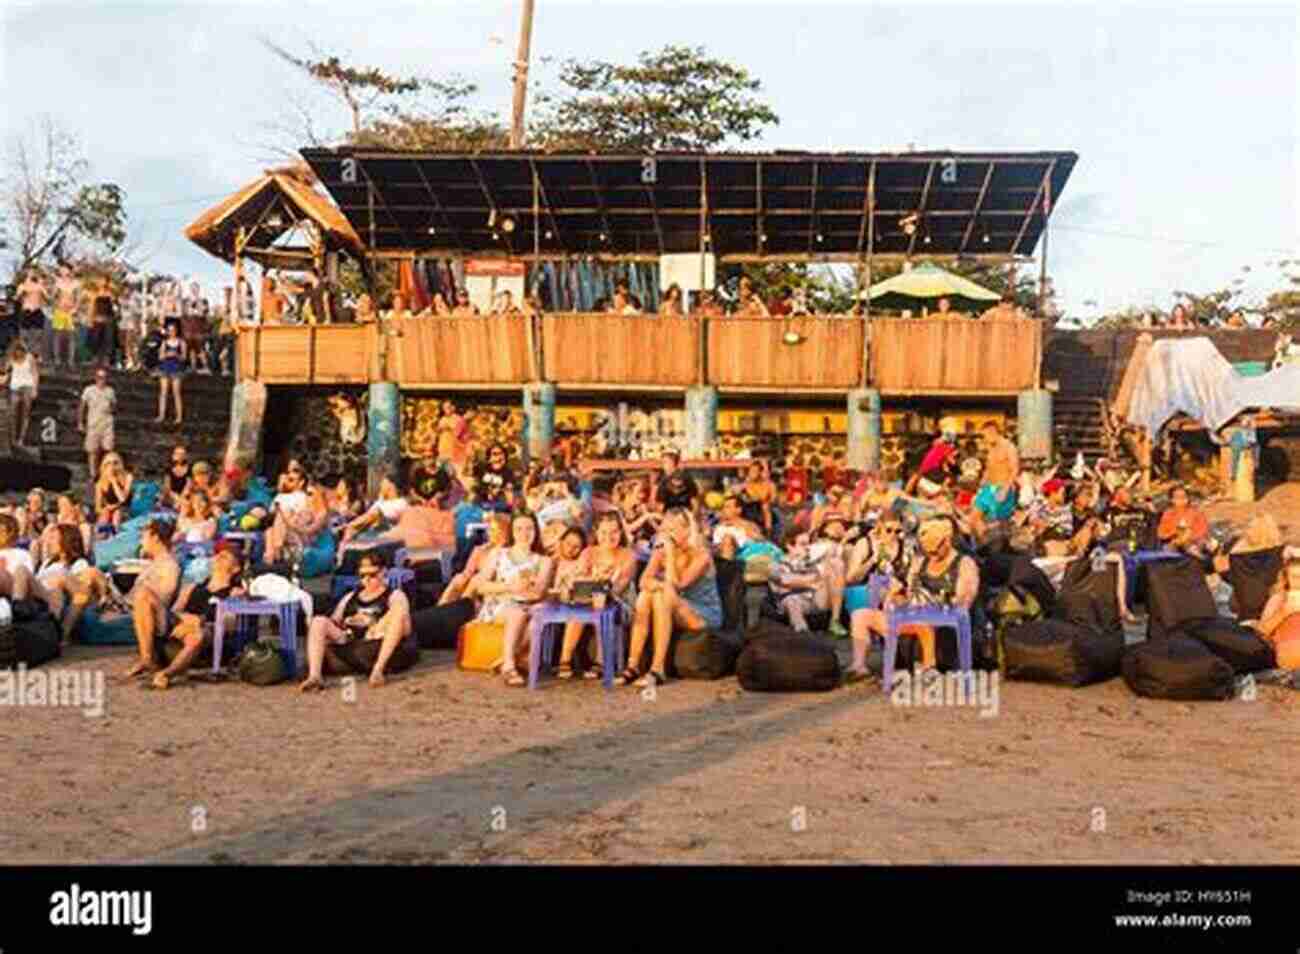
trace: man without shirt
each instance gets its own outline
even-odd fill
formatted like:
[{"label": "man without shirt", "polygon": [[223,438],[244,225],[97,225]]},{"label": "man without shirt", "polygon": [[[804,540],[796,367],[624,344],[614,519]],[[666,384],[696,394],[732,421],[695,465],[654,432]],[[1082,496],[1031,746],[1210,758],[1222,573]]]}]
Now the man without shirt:
[{"label": "man without shirt", "polygon": [[24,281],[16,290],[19,297],[18,326],[22,337],[31,353],[39,355],[42,361],[48,363],[50,359],[50,338],[45,309],[49,295],[45,286],[38,273],[34,269],[28,271]]}]

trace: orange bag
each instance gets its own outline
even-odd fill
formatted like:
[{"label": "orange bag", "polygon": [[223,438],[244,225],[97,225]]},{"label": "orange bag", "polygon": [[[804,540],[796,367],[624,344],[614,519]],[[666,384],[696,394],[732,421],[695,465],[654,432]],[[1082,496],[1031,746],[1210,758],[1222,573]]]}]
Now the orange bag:
[{"label": "orange bag", "polygon": [[457,665],[461,670],[491,672],[502,663],[504,650],[504,623],[495,623],[471,622],[462,627],[457,636]]}]

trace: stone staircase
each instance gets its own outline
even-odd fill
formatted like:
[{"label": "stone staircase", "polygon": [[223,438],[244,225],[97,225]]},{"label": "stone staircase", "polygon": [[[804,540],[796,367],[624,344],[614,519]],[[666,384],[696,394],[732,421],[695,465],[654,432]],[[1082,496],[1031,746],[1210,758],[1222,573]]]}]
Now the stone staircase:
[{"label": "stone staircase", "polygon": [[[159,380],[146,372],[110,372],[110,384],[116,390],[117,406],[115,425],[116,448],[135,475],[141,477],[145,469],[166,467],[173,446],[182,442],[189,448],[191,460],[207,460],[217,465],[224,451],[231,411],[230,404],[234,378],[192,374],[183,379],[182,392],[185,406],[184,423],[179,427],[170,423],[173,410],[169,405],[168,423],[156,425]],[[72,471],[72,488],[83,493],[89,485],[83,435],[77,429],[78,405],[82,389],[93,381],[90,366],[74,371],[42,372],[40,393],[34,404],[28,438],[35,458],[44,463],[66,466]]]}]

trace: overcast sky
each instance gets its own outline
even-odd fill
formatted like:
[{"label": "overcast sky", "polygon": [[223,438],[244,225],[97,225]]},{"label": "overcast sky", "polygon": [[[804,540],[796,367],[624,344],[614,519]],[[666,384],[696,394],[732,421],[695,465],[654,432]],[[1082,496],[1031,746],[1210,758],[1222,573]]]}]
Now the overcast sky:
[{"label": "overcast sky", "polygon": [[[1081,156],[1052,218],[1048,265],[1069,314],[1129,304],[1169,306],[1173,289],[1208,291],[1241,278],[1256,297],[1279,286],[1277,261],[1299,253],[1297,218],[1297,6],[1290,4],[1121,8],[1042,3],[890,6],[756,2],[647,4],[537,0],[533,56],[576,57],[631,61],[639,51],[681,42],[703,44],[711,54],[748,66],[782,120],[748,148],[1026,150],[1071,150]],[[339,128],[343,117],[264,50],[261,37],[304,51],[308,44],[392,71],[464,76],[481,84],[484,106],[507,114],[519,2],[333,3],[329,4],[136,2],[26,3],[2,0],[0,128],[7,140],[44,113],[81,136],[97,179],[118,182],[127,193],[132,237],[152,251],[156,269],[198,275],[214,289],[229,281],[229,267],[186,242],[181,230],[203,210],[256,176],[268,163],[267,144],[291,101],[314,103],[324,128]]]}]

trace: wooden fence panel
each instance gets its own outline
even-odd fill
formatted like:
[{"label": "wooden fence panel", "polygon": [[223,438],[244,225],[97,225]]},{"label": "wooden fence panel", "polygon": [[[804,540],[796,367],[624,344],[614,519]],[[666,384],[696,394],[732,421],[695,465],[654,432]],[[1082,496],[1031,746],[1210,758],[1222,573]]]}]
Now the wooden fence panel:
[{"label": "wooden fence panel", "polygon": [[528,325],[531,319],[515,316],[489,316],[485,317],[448,317],[407,319],[396,323],[397,337],[390,339],[389,377],[404,386],[450,384],[523,384],[534,378]]},{"label": "wooden fence panel", "polygon": [[[708,376],[710,383],[722,387],[751,387],[767,389],[798,388],[829,390],[855,388],[861,383],[864,324],[861,320],[836,317],[800,317],[796,318],[721,318],[708,321]],[[798,342],[787,341],[785,337],[790,331],[799,334]]]},{"label": "wooden fence panel", "polygon": [[882,392],[901,394],[924,392],[1014,393],[1036,387],[1041,356],[1042,324],[1035,320],[928,319],[876,319],[871,322],[871,384]]},{"label": "wooden fence panel", "polygon": [[586,384],[615,385],[655,385],[667,387],[688,387],[698,382],[700,319],[659,317],[650,315],[575,314],[548,314],[543,317],[542,343],[546,379],[561,385]]}]

